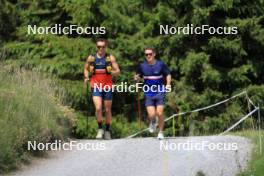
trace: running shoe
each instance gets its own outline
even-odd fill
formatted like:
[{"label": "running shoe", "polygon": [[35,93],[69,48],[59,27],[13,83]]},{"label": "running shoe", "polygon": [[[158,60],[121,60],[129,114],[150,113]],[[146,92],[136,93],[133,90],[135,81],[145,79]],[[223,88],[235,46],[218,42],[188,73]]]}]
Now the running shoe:
[{"label": "running shoe", "polygon": [[157,139],[161,140],[165,138],[164,137],[163,131],[159,131],[157,138]]},{"label": "running shoe", "polygon": [[104,138],[106,140],[111,140],[111,135],[110,131],[105,131]]},{"label": "running shoe", "polygon": [[96,134],[96,139],[103,139],[104,134],[104,130],[102,129],[98,129],[97,136]]},{"label": "running shoe", "polygon": [[156,119],[152,120],[151,119],[149,126],[149,131],[150,133],[154,133],[156,130],[157,122],[156,124]]}]

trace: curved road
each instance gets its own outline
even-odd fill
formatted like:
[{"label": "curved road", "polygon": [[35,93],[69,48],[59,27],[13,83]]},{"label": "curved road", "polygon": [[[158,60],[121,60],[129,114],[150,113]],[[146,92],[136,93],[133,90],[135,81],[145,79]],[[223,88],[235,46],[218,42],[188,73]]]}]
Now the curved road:
[{"label": "curved road", "polygon": [[[249,140],[243,137],[227,136],[204,136],[202,137],[184,137],[170,138],[160,141],[155,138],[118,139],[109,141],[87,140],[78,140],[78,143],[93,146],[95,150],[77,150],[49,152],[49,156],[42,159],[36,159],[31,165],[21,168],[23,169],[12,174],[18,176],[57,176],[61,175],[68,176],[141,176],[196,176],[198,172],[207,176],[233,176],[245,169],[251,153],[252,146]],[[212,149],[218,144],[223,149],[223,143],[226,149],[222,150]],[[204,143],[204,150],[200,149]],[[195,145],[197,148],[190,148]],[[209,144],[212,148],[210,149]]]}]

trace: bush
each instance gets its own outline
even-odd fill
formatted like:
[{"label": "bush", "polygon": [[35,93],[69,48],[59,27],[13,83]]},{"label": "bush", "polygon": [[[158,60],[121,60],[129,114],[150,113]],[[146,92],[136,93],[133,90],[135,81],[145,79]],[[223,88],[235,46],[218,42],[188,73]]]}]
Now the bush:
[{"label": "bush", "polygon": [[58,103],[53,96],[55,95],[53,84],[49,79],[42,77],[37,73],[21,70],[8,69],[1,65],[0,66],[0,112],[1,116],[0,121],[0,173],[14,168],[23,160],[27,158],[29,153],[27,150],[27,141],[47,142],[56,139],[64,139],[69,133],[69,128],[71,124],[70,120],[66,117]]},{"label": "bush", "polygon": [[[133,122],[129,123],[127,122],[126,118],[117,115],[117,116],[112,117],[111,129],[111,134],[113,139],[119,138],[123,138],[133,134],[134,133],[138,132],[140,129],[137,122]],[[97,131],[97,124],[96,120],[94,116],[89,116],[87,121],[87,117],[84,115],[80,113],[79,112],[78,118],[75,125],[74,129],[74,133],[76,137],[81,138],[85,138],[94,139],[96,135]],[[147,127],[143,123],[142,128]]]}]

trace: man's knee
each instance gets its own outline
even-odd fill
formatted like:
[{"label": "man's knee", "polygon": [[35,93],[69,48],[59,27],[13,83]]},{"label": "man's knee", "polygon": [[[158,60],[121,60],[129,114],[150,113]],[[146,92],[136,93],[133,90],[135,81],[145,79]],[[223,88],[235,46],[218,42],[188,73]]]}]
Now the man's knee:
[{"label": "man's knee", "polygon": [[111,113],[111,108],[107,107],[105,109],[105,113]]},{"label": "man's knee", "polygon": [[157,112],[157,116],[162,117],[163,115],[163,111],[161,110],[157,110],[156,114]]},{"label": "man's knee", "polygon": [[149,112],[148,114],[149,118],[155,118],[156,115],[155,112]]},{"label": "man's knee", "polygon": [[96,107],[95,109],[96,113],[102,113],[102,108],[100,107]]}]

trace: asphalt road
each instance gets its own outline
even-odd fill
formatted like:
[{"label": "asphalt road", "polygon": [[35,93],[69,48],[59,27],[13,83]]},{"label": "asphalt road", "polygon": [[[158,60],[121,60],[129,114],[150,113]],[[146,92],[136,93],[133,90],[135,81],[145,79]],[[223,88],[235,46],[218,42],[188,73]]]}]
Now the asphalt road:
[{"label": "asphalt road", "polygon": [[77,149],[66,151],[50,151],[48,157],[40,159],[35,159],[30,165],[22,167],[21,170],[11,174],[18,176],[107,176],[196,176],[198,172],[202,173],[207,176],[233,176],[245,169],[250,158],[252,147],[251,142],[246,138],[231,136],[207,136],[203,137],[184,137],[170,138],[160,141],[155,138],[147,138],[119,139],[107,141],[89,140],[78,140],[79,146],[87,145],[90,150],[77,150]]}]

